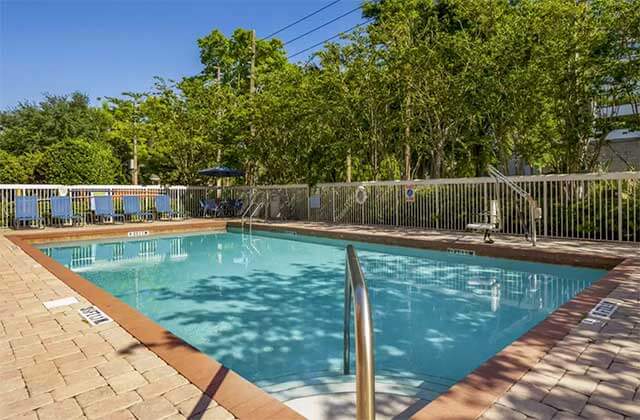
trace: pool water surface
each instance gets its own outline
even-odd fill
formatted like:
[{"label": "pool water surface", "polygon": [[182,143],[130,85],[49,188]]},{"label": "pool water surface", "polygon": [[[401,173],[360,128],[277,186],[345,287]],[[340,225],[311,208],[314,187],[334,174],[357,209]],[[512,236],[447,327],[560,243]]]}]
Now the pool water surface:
[{"label": "pool water surface", "polygon": [[[40,246],[45,253],[75,272],[127,303],[200,350],[265,388],[293,380],[303,384],[313,378],[340,375],[342,368],[345,251],[347,242],[285,233],[255,233],[250,237],[235,231],[214,233],[179,235],[130,240],[106,240]],[[447,253],[353,242],[355,246],[369,290],[373,311],[377,374],[414,379],[427,384],[437,393],[459,380],[541,321],[549,314],[606,273],[600,270]]]}]

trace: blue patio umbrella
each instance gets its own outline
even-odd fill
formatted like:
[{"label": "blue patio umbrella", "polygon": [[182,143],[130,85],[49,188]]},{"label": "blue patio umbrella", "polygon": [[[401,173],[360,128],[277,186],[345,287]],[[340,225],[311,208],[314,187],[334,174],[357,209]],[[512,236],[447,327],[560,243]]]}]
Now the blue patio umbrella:
[{"label": "blue patio umbrella", "polygon": [[200,175],[215,177],[242,177],[246,174],[243,171],[223,166],[219,166],[217,167],[209,168],[198,171]]}]

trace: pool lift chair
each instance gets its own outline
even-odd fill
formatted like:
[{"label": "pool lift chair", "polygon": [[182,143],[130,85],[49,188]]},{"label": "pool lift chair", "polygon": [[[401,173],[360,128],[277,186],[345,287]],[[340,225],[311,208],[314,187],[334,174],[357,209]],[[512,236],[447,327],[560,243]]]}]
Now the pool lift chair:
[{"label": "pool lift chair", "polygon": [[[512,181],[490,164],[487,169],[489,174],[498,184],[503,183],[516,195],[522,200],[526,202],[529,208],[529,221],[523,224],[523,229],[525,232],[525,237],[535,248],[537,241],[537,221],[542,218],[542,212],[536,201],[531,194]],[[486,243],[493,243],[490,234],[498,230],[500,222],[500,215],[497,200],[492,200],[490,210],[488,214],[489,218],[488,223],[468,224],[467,228],[473,230],[483,230],[485,233],[484,239]],[[526,217],[523,211],[522,214],[523,222]]]},{"label": "pool lift chair", "polygon": [[489,212],[479,213],[485,218],[484,222],[480,223],[473,223],[467,224],[466,228],[470,230],[479,231],[484,231],[484,242],[490,244],[494,243],[494,241],[491,237],[491,233],[500,230],[500,214],[499,205],[497,200],[490,200],[490,208]]}]

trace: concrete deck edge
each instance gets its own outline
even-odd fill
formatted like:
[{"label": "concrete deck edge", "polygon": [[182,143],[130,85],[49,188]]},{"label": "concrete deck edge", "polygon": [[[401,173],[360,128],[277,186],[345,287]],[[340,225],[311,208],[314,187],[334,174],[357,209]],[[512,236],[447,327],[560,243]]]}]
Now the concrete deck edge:
[{"label": "concrete deck edge", "polygon": [[[507,245],[476,243],[461,243],[438,239],[417,238],[401,236],[402,232],[398,232],[398,236],[390,235],[387,231],[382,234],[375,234],[367,232],[359,233],[324,229],[320,226],[313,226],[303,227],[280,224],[254,223],[252,229],[277,232],[290,232],[335,239],[350,240],[396,246],[433,250],[445,251],[452,248],[474,251],[476,255],[481,256],[503,258],[544,263],[570,265],[611,270],[625,259],[599,255],[587,255],[579,253],[573,253],[562,251],[550,251],[532,247],[526,248],[514,248]],[[237,221],[228,221],[227,226],[236,228],[241,227],[241,223]]]}]

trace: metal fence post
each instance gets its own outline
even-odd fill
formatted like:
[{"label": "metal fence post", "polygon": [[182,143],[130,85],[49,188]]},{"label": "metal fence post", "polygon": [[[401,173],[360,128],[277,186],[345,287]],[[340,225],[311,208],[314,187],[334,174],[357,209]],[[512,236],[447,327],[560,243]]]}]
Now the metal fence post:
[{"label": "metal fence post", "polygon": [[335,213],[335,187],[333,187],[331,188],[332,194],[332,223],[334,223],[336,222]]},{"label": "metal fence post", "polygon": [[548,235],[547,230],[548,204],[547,199],[547,181],[543,181],[543,198],[542,202],[543,208],[543,235],[546,236]]},{"label": "metal fence post", "polygon": [[399,226],[399,204],[398,195],[397,186],[393,186],[395,203],[395,225],[398,226]]},{"label": "metal fence post", "polygon": [[310,204],[309,199],[310,201],[310,190],[309,185],[306,185],[305,194],[306,192],[307,211],[306,220],[309,221],[310,221],[311,217],[311,213]]},{"label": "metal fence post", "polygon": [[440,229],[439,228],[440,208],[439,192],[439,188],[437,184],[435,186],[435,222],[436,230]]},{"label": "metal fence post", "polygon": [[618,235],[618,241],[622,241],[623,240],[622,235],[623,237],[623,215],[622,202],[623,204],[622,195],[622,179],[618,179]]}]

